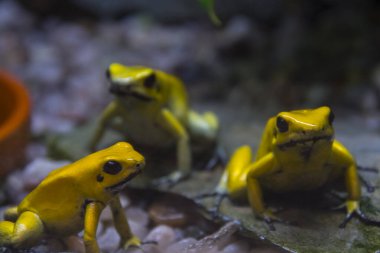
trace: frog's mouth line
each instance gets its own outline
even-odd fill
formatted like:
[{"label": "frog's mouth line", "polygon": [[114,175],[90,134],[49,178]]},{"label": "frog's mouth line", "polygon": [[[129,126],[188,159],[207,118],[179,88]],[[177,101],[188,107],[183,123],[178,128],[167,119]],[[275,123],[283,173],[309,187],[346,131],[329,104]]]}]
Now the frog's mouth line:
[{"label": "frog's mouth line", "polygon": [[122,190],[126,185],[129,181],[142,172],[140,171],[142,170],[137,170],[139,171],[134,172],[129,175],[123,180],[120,182],[116,184],[105,188],[105,190],[113,192],[117,192]]},{"label": "frog's mouth line", "polygon": [[110,89],[108,90],[113,94],[119,96],[131,96],[140,100],[146,101],[150,101],[154,99],[144,94],[133,91],[127,91],[123,89],[116,85],[111,85]]},{"label": "frog's mouth line", "polygon": [[314,144],[318,141],[320,140],[324,140],[331,141],[333,136],[331,135],[325,135],[323,136],[319,136],[311,138],[296,140],[292,140],[288,142],[277,145],[280,150],[283,150],[287,148],[293,147],[299,144],[305,144],[310,143]]}]

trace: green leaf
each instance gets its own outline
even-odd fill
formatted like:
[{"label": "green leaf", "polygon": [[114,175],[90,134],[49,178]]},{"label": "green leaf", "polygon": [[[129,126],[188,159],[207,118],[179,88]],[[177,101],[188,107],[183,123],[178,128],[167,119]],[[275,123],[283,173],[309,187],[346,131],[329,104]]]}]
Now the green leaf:
[{"label": "green leaf", "polygon": [[198,0],[198,1],[205,10],[207,11],[210,18],[213,23],[218,26],[221,25],[221,21],[217,15],[215,11],[215,5],[214,0]]}]

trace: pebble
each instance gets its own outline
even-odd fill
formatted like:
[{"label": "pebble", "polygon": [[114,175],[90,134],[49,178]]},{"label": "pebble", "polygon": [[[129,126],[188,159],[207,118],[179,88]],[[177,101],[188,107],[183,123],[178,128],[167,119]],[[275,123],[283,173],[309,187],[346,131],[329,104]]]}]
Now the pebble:
[{"label": "pebble", "polygon": [[244,253],[248,253],[250,248],[249,244],[246,241],[240,240],[231,243],[224,247],[222,251],[220,252],[225,253],[237,253],[235,252]]},{"label": "pebble", "polygon": [[20,171],[15,171],[10,174],[7,178],[5,182],[5,185],[4,190],[6,194],[11,201],[12,204],[18,204],[27,194],[28,193],[24,191],[24,183],[22,179],[22,172]]},{"label": "pebble", "polygon": [[113,252],[117,249],[119,245],[120,237],[115,228],[111,227],[110,227],[106,229],[105,233],[97,238],[99,247],[104,251],[109,252]]},{"label": "pebble", "polygon": [[159,225],[151,230],[147,236],[145,237],[143,241],[153,241],[157,242],[157,246],[156,244],[149,244],[143,245],[143,247],[144,251],[149,252],[155,252],[160,253],[160,252],[164,253],[166,249],[170,244],[174,242],[175,238],[175,234],[174,230],[170,227],[165,225]]},{"label": "pebble", "polygon": [[196,239],[189,237],[191,238],[185,238],[181,240],[170,245],[166,250],[166,252],[174,253],[178,253],[189,252],[190,250],[191,245],[194,245],[197,241]]},{"label": "pebble", "polygon": [[156,224],[164,224],[173,227],[180,227],[186,225],[186,224],[189,220],[188,215],[184,212],[172,206],[168,205],[165,202],[161,201],[155,201],[157,202],[153,203],[149,209],[149,216],[153,221]]},{"label": "pebble", "polygon": [[132,221],[140,224],[143,226],[147,226],[149,221],[148,213],[140,208],[134,207],[129,207],[126,212],[126,214],[128,218],[129,221]]},{"label": "pebble", "polygon": [[141,224],[132,220],[128,220],[129,225],[132,232],[134,234],[141,239],[146,237],[149,232],[149,230],[147,226],[144,226]]},{"label": "pebble", "polygon": [[77,236],[68,236],[70,237],[66,238],[65,243],[68,247],[68,250],[77,253],[85,253],[85,250],[83,241],[81,237]]},{"label": "pebble", "polygon": [[45,253],[58,252],[62,252],[65,250],[65,246],[59,239],[53,238],[49,238],[51,239],[45,240],[42,244],[32,248],[31,251],[32,252]]}]

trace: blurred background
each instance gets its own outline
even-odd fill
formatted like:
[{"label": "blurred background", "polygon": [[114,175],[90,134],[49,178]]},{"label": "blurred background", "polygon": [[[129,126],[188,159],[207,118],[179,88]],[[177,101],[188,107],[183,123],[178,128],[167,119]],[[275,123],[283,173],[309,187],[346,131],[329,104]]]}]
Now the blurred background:
[{"label": "blurred background", "polygon": [[123,0],[98,1],[94,0],[64,1],[38,0],[2,0],[0,4],[0,66],[10,71],[23,80],[32,94],[34,105],[33,132],[37,134],[46,131],[68,131],[75,125],[97,115],[111,98],[108,93],[104,73],[105,68],[112,62],[118,62],[128,65],[144,65],[160,69],[175,74],[184,80],[189,90],[192,103],[197,107],[218,105],[222,104],[236,111],[245,111],[268,115],[284,110],[327,105],[371,116],[371,125],[378,127],[377,112],[379,108],[380,82],[380,2],[375,0],[361,1],[320,0],[316,1],[282,0],[234,0],[215,0],[215,11],[223,23],[219,26],[214,25],[200,3],[194,0],[161,0],[157,1]]}]

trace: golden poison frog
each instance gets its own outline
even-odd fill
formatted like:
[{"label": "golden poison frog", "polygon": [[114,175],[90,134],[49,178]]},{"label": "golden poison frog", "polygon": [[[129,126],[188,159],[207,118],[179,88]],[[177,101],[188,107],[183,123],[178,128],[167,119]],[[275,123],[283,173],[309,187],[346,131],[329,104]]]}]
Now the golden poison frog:
[{"label": "golden poison frog", "polygon": [[90,143],[90,148],[95,150],[107,127],[116,130],[121,133],[135,146],[139,147],[144,155],[151,153],[158,153],[175,147],[177,160],[177,170],[166,176],[155,181],[174,183],[189,175],[191,168],[191,150],[190,143],[199,143],[208,147],[215,142],[218,130],[218,119],[213,113],[207,112],[201,115],[190,109],[185,88],[182,81],[171,75],[161,71],[141,66],[127,66],[114,63],[109,66],[106,74],[110,84],[110,91],[115,97],[102,113],[95,133]]},{"label": "golden poison frog", "polygon": [[256,215],[262,218],[274,229],[272,222],[281,220],[265,206],[262,191],[264,190],[279,193],[314,190],[340,179],[344,179],[346,191],[348,195],[345,204],[346,216],[340,227],[344,227],[355,213],[365,222],[372,222],[360,211],[359,204],[361,193],[361,188],[358,176],[356,163],[352,155],[341,143],[334,139],[334,130],[332,124],[334,119],[334,115],[328,106],[315,109],[301,110],[282,112],[271,118],[267,123],[255,158],[253,160],[251,148],[247,146],[242,146],[235,151],[228,163],[216,191],[219,194],[224,194],[234,200],[248,197],[251,208]]},{"label": "golden poison frog", "polygon": [[131,179],[141,172],[144,166],[144,157],[133,149],[129,143],[119,142],[111,147],[98,151],[71,164],[52,171],[18,206],[6,210],[4,215],[5,221],[0,221],[0,246],[7,246],[17,248],[27,248],[35,245],[46,235],[53,235],[61,238],[72,235],[84,230],[83,238],[85,247],[87,253],[100,253],[96,238],[96,232],[101,212],[109,204],[114,220],[115,227],[121,238],[119,247],[140,246],[140,240],[131,231],[123,209],[121,205],[118,193],[122,190]]}]

